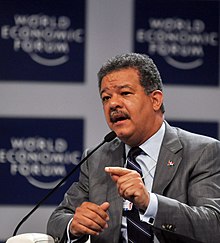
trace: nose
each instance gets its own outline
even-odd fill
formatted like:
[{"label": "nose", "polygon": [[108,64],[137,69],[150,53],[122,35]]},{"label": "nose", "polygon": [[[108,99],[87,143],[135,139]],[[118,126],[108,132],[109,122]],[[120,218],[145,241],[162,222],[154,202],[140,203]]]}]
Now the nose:
[{"label": "nose", "polygon": [[109,103],[110,109],[114,109],[113,110],[117,108],[121,108],[123,105],[122,101],[118,95],[113,95],[111,98]]}]

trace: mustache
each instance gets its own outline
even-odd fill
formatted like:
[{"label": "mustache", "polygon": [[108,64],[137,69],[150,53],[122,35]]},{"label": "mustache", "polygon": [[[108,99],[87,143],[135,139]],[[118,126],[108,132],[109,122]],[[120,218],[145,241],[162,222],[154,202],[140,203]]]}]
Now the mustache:
[{"label": "mustache", "polygon": [[110,111],[110,120],[112,123],[116,122],[120,120],[130,119],[130,117],[128,113],[118,110],[114,110]]}]

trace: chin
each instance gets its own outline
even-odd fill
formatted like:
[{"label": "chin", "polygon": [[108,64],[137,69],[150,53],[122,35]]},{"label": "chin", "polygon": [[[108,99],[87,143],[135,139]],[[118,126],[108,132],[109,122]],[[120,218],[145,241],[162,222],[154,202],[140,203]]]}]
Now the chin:
[{"label": "chin", "polygon": [[117,136],[120,140],[124,141],[128,139],[133,135],[134,131],[134,129],[131,129],[131,128],[127,122],[125,125],[125,122],[119,122],[117,123],[111,124],[110,129],[114,131],[117,135]]},{"label": "chin", "polygon": [[126,133],[115,131],[115,134],[116,132],[118,138],[123,142],[128,145],[132,147],[135,146],[139,146],[140,144],[139,138],[138,140],[134,135],[134,133]]},{"label": "chin", "polygon": [[118,138],[122,141],[126,143],[127,143],[127,142],[131,136],[132,135],[125,132],[117,130],[119,131],[116,130],[118,129],[114,130],[117,135]]}]

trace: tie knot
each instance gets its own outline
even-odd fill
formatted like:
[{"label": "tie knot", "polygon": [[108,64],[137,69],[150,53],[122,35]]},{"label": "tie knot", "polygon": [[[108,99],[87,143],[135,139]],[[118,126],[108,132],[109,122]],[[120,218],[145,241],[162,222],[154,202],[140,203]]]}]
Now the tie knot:
[{"label": "tie knot", "polygon": [[131,159],[137,159],[135,158],[143,152],[143,150],[141,148],[137,147],[133,147],[129,150],[128,157]]}]

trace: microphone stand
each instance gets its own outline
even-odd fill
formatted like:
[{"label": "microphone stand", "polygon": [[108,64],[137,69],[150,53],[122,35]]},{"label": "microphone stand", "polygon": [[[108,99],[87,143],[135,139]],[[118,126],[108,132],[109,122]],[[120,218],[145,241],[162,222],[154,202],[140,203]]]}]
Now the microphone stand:
[{"label": "microphone stand", "polygon": [[100,147],[106,142],[110,142],[111,141],[117,136],[114,131],[109,132],[104,138],[104,140],[89,153],[65,176],[55,187],[50,190],[48,194],[40,200],[32,210],[19,222],[14,231],[13,236],[16,236],[18,230],[23,223],[33,214],[36,209],[48,199],[61,185],[75,172],[88,158]]}]

